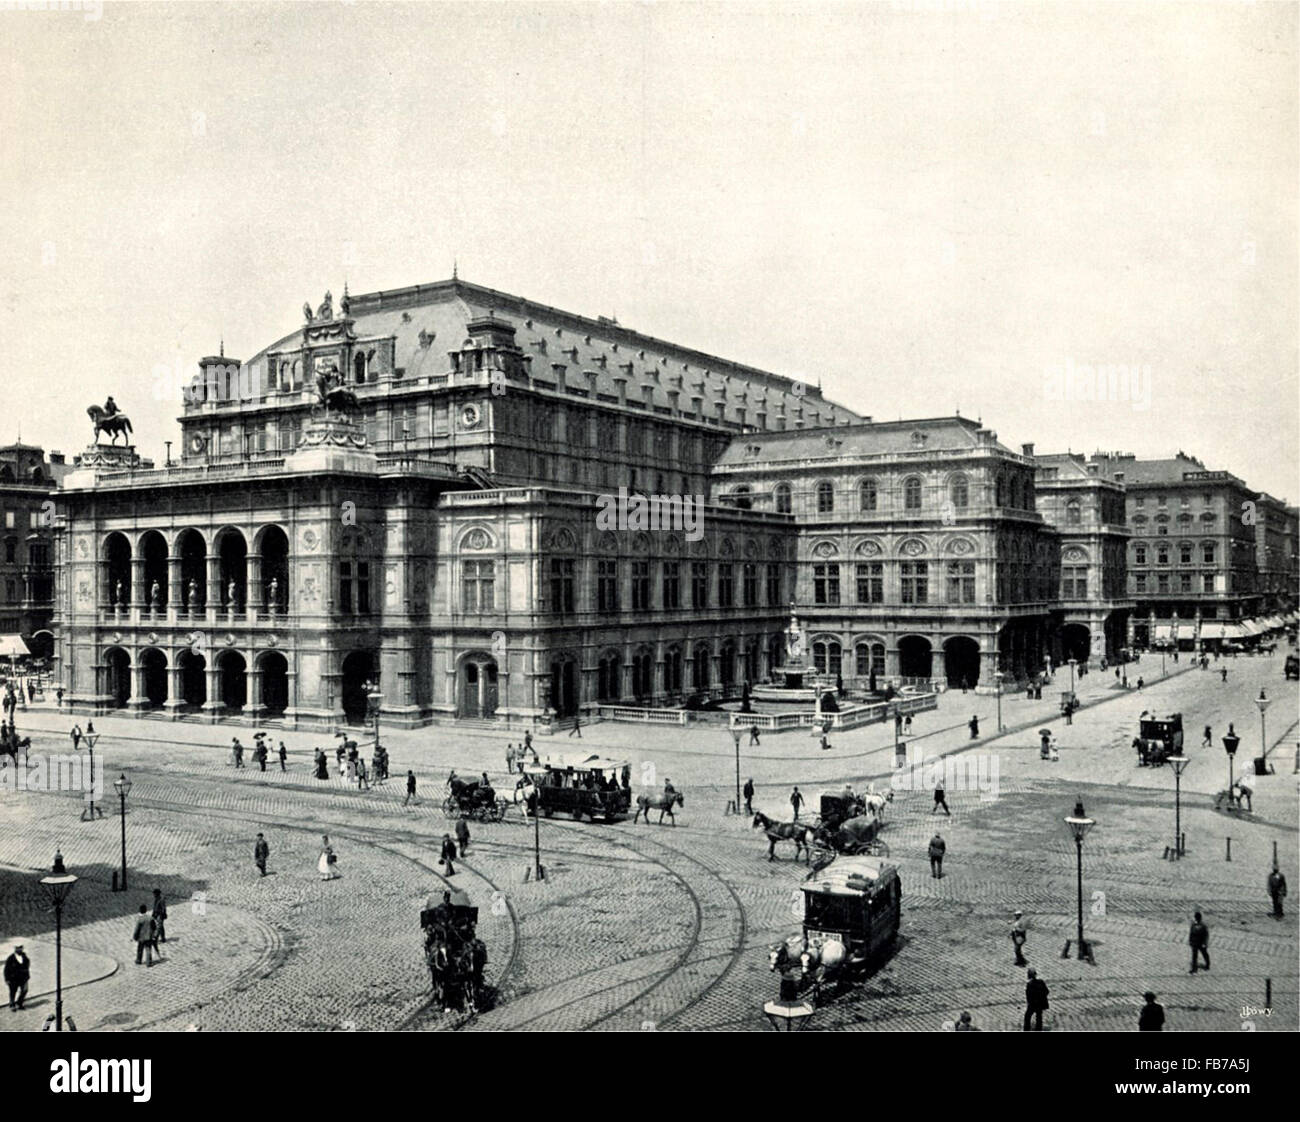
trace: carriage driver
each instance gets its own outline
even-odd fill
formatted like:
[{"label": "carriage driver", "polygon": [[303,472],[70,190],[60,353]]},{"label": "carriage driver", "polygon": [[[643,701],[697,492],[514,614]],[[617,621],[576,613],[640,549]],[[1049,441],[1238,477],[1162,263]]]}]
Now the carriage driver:
[{"label": "carriage driver", "polygon": [[670,779],[666,777],[664,784],[664,796],[667,798],[675,797],[676,793],[675,787],[672,784]]}]

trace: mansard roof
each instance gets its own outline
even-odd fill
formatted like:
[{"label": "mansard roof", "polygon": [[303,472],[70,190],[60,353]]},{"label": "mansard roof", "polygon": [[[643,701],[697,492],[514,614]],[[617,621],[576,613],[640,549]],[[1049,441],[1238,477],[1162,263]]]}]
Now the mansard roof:
[{"label": "mansard roof", "polygon": [[801,430],[750,434],[734,437],[718,462],[720,466],[795,460],[823,459],[833,461],[900,455],[949,454],[980,449],[993,449],[1013,459],[1024,459],[998,442],[996,434],[972,420],[957,416],[884,422],[861,422],[842,425],[832,430]]},{"label": "mansard roof", "polygon": [[[826,426],[859,420],[855,412],[823,398],[818,387],[626,329],[611,319],[585,317],[457,279],[349,297],[348,314],[357,339],[395,338],[394,364],[408,380],[450,370],[449,352],[465,348],[471,321],[491,316],[515,328],[515,344],[531,361],[531,376],[540,381],[590,388],[588,373],[595,375],[595,393],[616,399],[621,379],[625,379],[626,399],[650,406],[671,407],[670,392],[677,392],[679,409],[693,412],[692,396],[701,397],[700,411],[713,418],[718,403],[725,403],[725,420],[737,421],[743,409],[746,424],[756,425],[758,414],[765,413],[770,428],[783,416],[787,425]],[[302,337],[301,327],[251,358],[244,366],[266,363],[270,354],[297,350]]]}]

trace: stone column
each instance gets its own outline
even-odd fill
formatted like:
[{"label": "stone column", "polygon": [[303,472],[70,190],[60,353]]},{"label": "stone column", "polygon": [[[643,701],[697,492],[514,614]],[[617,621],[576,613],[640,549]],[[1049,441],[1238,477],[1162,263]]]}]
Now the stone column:
[{"label": "stone column", "polygon": [[164,710],[175,720],[179,715],[179,711],[184,704],[183,691],[182,670],[177,664],[177,652],[173,652],[169,655],[168,676],[168,696],[164,704]]},{"label": "stone column", "polygon": [[181,557],[168,557],[168,590],[167,594],[168,622],[175,623],[179,613],[186,610],[182,585],[181,566]]},{"label": "stone column", "polygon": [[206,558],[206,615],[209,623],[215,624],[217,619],[217,612],[222,602],[220,574],[220,558],[209,554]]},{"label": "stone column", "polygon": [[246,607],[251,617],[253,613],[262,614],[264,594],[262,578],[262,559],[260,554],[249,554],[246,559],[246,571],[247,575],[245,591]]},{"label": "stone column", "polygon": [[132,686],[130,697],[127,702],[127,708],[137,715],[148,707],[145,684],[145,672],[138,653],[133,659],[130,670]]},{"label": "stone column", "polygon": [[144,585],[144,559],[140,557],[133,557],[131,561],[131,567],[130,586],[128,590],[128,601],[131,608],[137,610],[147,605],[147,594]]},{"label": "stone column", "polygon": [[247,695],[244,713],[255,721],[261,718],[265,712],[265,707],[263,701],[263,672],[259,666],[250,664],[246,670],[246,687]]},{"label": "stone column", "polygon": [[214,722],[218,719],[224,706],[221,699],[220,678],[220,671],[216,664],[215,658],[208,654],[207,659],[207,664],[205,668],[206,682],[206,699],[201,710]]}]

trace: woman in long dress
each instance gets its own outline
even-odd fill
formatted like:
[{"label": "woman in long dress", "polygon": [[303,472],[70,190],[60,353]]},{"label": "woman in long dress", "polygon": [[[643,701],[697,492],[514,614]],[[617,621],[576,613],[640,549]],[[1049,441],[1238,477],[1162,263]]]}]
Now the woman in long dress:
[{"label": "woman in long dress", "polygon": [[339,875],[336,868],[336,856],[326,834],[323,838],[322,850],[318,860],[318,871],[322,880],[336,879]]}]

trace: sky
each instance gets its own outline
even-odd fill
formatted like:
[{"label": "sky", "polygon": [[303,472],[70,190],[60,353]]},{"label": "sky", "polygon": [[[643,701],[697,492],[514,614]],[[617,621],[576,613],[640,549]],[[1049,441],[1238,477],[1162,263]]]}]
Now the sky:
[{"label": "sky", "polygon": [[1298,501],[1297,5],[1278,3],[1005,4],[987,0],[885,0],[859,4],[88,4],[41,11],[0,3],[0,325],[10,359],[0,435],[75,454],[92,436],[84,408],[111,393],[132,418],[140,451],[157,457],[178,432],[179,392],[207,353],[246,358],[299,325],[303,301],[445,279],[456,265],[462,278],[814,383],[829,397],[878,420],[960,413],[984,420],[1010,448],[1193,455],[1279,497]]}]

